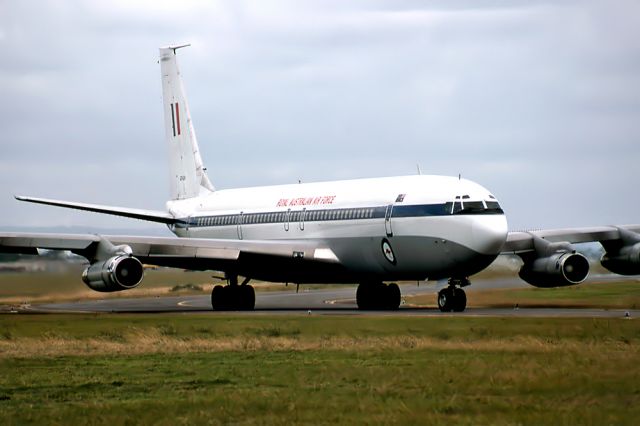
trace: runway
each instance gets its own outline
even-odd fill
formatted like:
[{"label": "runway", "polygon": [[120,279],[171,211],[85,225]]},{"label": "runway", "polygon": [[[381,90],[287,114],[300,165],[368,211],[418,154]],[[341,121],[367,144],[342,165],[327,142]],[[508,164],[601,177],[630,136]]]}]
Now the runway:
[{"label": "runway", "polygon": [[[352,315],[397,316],[458,316],[462,317],[485,316],[510,317],[578,317],[635,318],[640,316],[640,310],[545,308],[467,308],[463,313],[442,313],[435,306],[435,295],[442,285],[406,285],[402,285],[403,303],[398,311],[358,311],[355,299],[355,286],[315,290],[302,290],[297,294],[294,285],[282,291],[256,292],[256,307],[254,311],[236,313],[242,315],[278,314],[283,315]],[[213,315],[225,315],[229,312],[212,312],[209,295],[192,295],[188,296],[142,298],[118,298],[38,305],[31,306],[28,310],[34,312],[84,312],[119,313],[198,313]],[[511,279],[479,281],[466,290],[471,301],[474,292],[498,288],[527,288],[527,284]],[[434,306],[426,307],[417,307],[405,303],[405,295],[434,294]]]}]

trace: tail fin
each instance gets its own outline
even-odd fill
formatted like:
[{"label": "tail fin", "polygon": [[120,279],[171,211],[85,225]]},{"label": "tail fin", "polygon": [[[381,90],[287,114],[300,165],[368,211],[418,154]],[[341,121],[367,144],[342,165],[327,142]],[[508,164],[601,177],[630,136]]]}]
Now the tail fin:
[{"label": "tail fin", "polygon": [[171,176],[170,187],[172,200],[191,198],[215,190],[204,169],[190,115],[186,97],[176,59],[176,50],[189,45],[160,47],[160,55],[166,140],[169,146]]}]

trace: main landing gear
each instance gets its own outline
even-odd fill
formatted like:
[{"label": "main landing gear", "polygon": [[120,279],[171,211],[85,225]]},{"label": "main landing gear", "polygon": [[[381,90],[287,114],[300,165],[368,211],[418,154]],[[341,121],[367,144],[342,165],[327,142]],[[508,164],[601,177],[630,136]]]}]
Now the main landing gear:
[{"label": "main landing gear", "polygon": [[401,293],[397,284],[393,283],[387,285],[380,282],[378,283],[362,283],[358,286],[356,294],[356,300],[359,309],[368,310],[396,310],[399,308],[401,301]]},{"label": "main landing gear", "polygon": [[214,286],[211,295],[211,302],[213,310],[223,311],[234,310],[253,310],[255,306],[255,289],[247,283],[251,280],[247,277],[240,286],[236,275],[229,278],[229,284],[225,286],[219,285]]},{"label": "main landing gear", "polygon": [[449,286],[439,291],[437,300],[439,309],[443,312],[463,312],[465,309],[467,300],[466,295],[462,287],[470,285],[470,281],[466,278],[458,279],[451,278],[448,282]]}]

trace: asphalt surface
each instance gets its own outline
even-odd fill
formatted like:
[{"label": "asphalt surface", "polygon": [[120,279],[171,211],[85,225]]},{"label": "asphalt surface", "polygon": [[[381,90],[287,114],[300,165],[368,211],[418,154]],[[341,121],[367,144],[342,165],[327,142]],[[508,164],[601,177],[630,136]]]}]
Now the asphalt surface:
[{"label": "asphalt surface", "polygon": [[[441,316],[446,315],[463,316],[540,317],[600,317],[619,318],[626,317],[635,318],[640,316],[640,310],[578,309],[555,308],[469,308],[461,313],[442,313],[435,307],[414,307],[404,303],[404,295],[435,294],[445,284],[435,285],[402,285],[403,303],[398,311],[362,311],[357,309],[355,298],[356,286],[315,290],[303,290],[296,294],[294,285],[283,291],[256,292],[256,311],[238,313],[245,315],[254,315],[263,313],[290,315],[301,314],[328,315],[427,316]],[[31,306],[27,310],[42,312],[91,312],[136,313],[197,312],[215,315],[224,313],[212,311],[209,295],[139,298],[121,298],[37,305]],[[498,279],[494,280],[477,281],[470,287],[465,288],[470,300],[474,292],[498,288],[528,288],[527,284],[515,279]],[[593,277],[591,280],[603,280],[609,277]],[[621,277],[611,277],[617,280]]]}]

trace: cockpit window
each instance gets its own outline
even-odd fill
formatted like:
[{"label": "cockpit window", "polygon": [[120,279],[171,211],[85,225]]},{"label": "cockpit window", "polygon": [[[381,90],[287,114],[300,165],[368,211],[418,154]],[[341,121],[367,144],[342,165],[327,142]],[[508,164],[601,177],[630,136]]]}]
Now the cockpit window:
[{"label": "cockpit window", "polygon": [[453,215],[494,214],[503,214],[502,210],[495,198],[489,201],[471,200],[467,194],[462,196],[456,196],[455,201],[453,202],[447,202],[444,209]]},{"label": "cockpit window", "polygon": [[500,214],[504,213],[502,209],[497,201],[486,201],[487,209],[489,212],[494,213]]},{"label": "cockpit window", "polygon": [[455,202],[453,203],[451,211],[451,214],[455,214],[459,213],[462,209],[462,203],[460,198],[462,198],[460,196],[456,196]]},{"label": "cockpit window", "polygon": [[484,212],[485,208],[485,207],[482,201],[463,201],[463,207],[462,211],[466,213],[480,213]]}]

